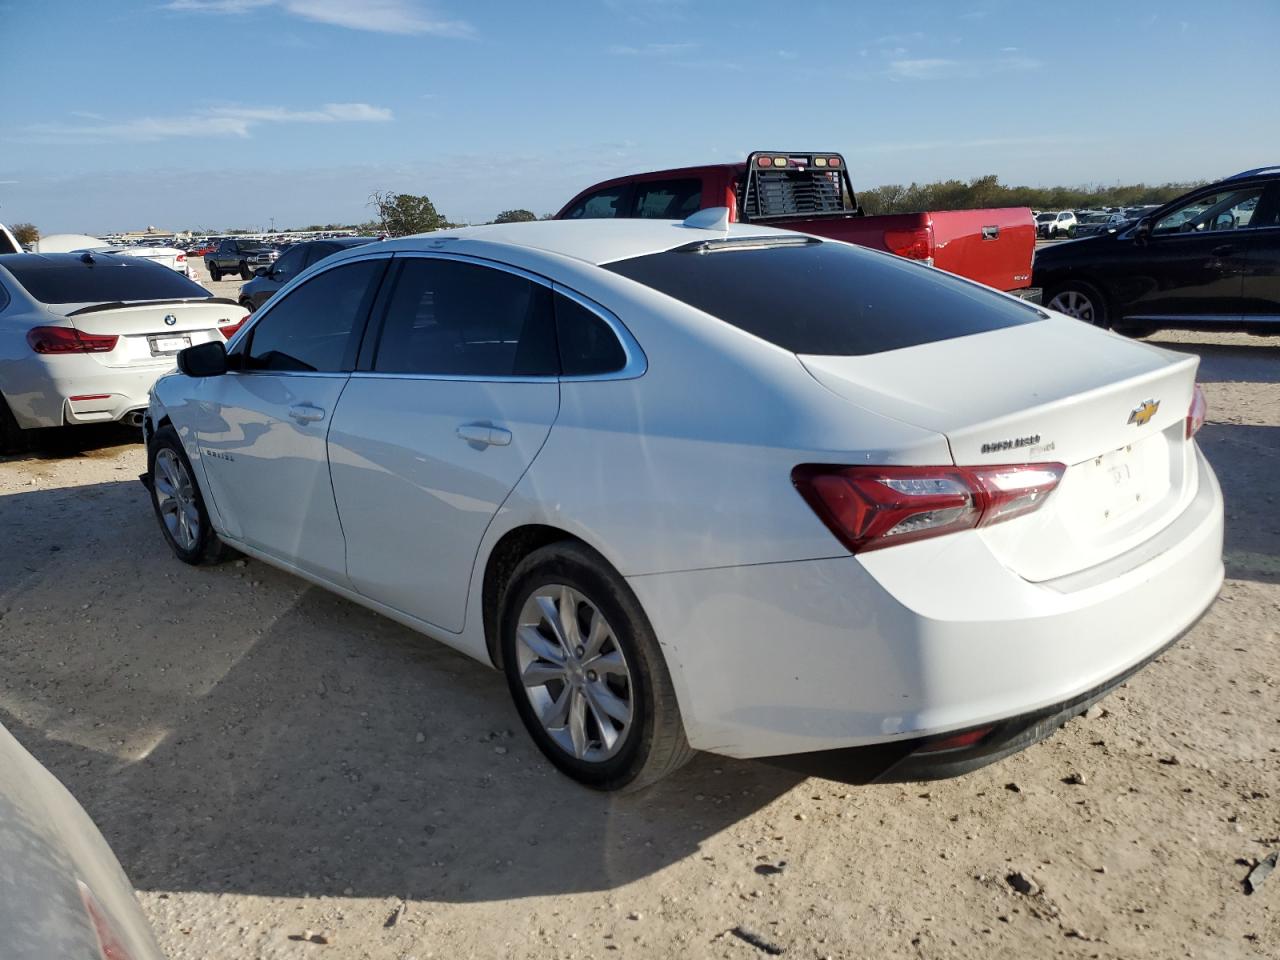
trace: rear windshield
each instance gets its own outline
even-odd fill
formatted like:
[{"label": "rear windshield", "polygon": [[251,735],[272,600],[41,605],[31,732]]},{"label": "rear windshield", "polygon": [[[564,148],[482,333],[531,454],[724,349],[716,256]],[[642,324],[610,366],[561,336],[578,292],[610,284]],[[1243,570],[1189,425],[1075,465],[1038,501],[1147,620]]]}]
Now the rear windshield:
[{"label": "rear windshield", "polygon": [[144,260],[115,254],[98,255],[92,264],[82,262],[78,253],[53,257],[30,255],[3,258],[0,263],[34,299],[45,304],[95,303],[204,298],[211,297],[209,291],[170,268]]},{"label": "rear windshield", "polygon": [[[605,268],[642,283],[794,353],[820,355],[867,355],[1034,322],[1046,316],[1037,309],[929,267],[844,244],[825,242],[735,250],[730,242],[714,252],[675,250],[604,264]],[[703,244],[702,251],[714,250],[714,244]]]}]

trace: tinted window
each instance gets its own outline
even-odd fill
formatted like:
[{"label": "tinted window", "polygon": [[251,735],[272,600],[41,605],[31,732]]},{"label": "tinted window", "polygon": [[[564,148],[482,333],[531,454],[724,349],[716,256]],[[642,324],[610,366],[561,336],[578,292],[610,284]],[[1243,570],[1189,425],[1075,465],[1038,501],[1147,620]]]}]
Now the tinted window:
[{"label": "tinted window", "polygon": [[786,349],[802,354],[864,355],[999,329],[1044,318],[1038,310],[937,270],[839,243],[808,243],[746,249],[712,243],[605,264],[606,268],[653,288]]},{"label": "tinted window", "polygon": [[294,247],[279,258],[271,272],[272,279],[282,283],[289,281],[300,272],[307,265],[307,250],[302,247]]},{"label": "tinted window", "polygon": [[636,184],[631,216],[641,218],[683,220],[701,208],[702,186],[700,179],[689,179],[645,182]]},{"label": "tinted window", "polygon": [[1208,194],[1202,195],[1163,216],[1154,224],[1152,232],[1158,234],[1193,232],[1211,232],[1246,228],[1252,225],[1252,216],[1263,191],[1262,185],[1243,189],[1220,189]]},{"label": "tinted window", "polygon": [[306,256],[306,265],[311,265],[325,258],[343,248],[336,244],[326,243],[318,243],[309,246]]},{"label": "tinted window", "polygon": [[211,296],[210,292],[175,270],[145,260],[118,255],[97,255],[91,263],[82,262],[80,253],[56,255],[16,255],[0,261],[35,299],[45,304],[95,303],[206,298]]},{"label": "tinted window", "polygon": [[599,375],[618,371],[625,366],[626,356],[614,332],[602,318],[570,298],[556,293],[554,297],[557,334],[561,369],[565,376]]},{"label": "tinted window", "polygon": [[336,372],[351,369],[358,335],[387,260],[380,259],[357,262],[326,271],[295,288],[272,307],[252,329],[245,368],[253,370]]},{"label": "tinted window", "polygon": [[388,303],[373,367],[378,372],[481,377],[555,375],[557,371],[550,290],[522,277],[486,267],[444,259],[416,258],[404,260]]},{"label": "tinted window", "polygon": [[621,205],[629,189],[626,184],[599,191],[584,198],[574,205],[565,216],[566,219],[590,219],[619,217],[624,215]]}]

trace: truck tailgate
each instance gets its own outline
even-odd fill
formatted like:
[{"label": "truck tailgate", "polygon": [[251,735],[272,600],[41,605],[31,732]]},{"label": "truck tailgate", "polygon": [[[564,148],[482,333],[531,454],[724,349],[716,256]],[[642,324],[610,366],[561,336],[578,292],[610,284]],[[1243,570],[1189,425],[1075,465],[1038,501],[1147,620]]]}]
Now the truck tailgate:
[{"label": "truck tailgate", "polygon": [[975,210],[935,211],[929,213],[934,237],[934,266],[971,279],[1004,291],[1012,291],[1030,286],[1035,243],[1035,222],[1028,208],[992,208]]}]

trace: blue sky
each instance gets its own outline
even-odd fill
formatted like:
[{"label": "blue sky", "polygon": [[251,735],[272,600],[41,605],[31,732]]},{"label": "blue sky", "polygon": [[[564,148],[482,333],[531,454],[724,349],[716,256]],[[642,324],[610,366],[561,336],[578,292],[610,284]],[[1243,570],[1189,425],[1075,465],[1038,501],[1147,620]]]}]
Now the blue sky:
[{"label": "blue sky", "polygon": [[1280,2],[1033,2],[1029,0],[869,3],[786,0],[527,0],[0,0],[4,55],[0,60],[0,221],[34,221],[44,232],[196,227],[214,229],[368,219],[369,193],[382,189],[427,194],[448,218],[481,222],[512,206],[548,213],[595,180],[643,169],[740,159],[753,149],[835,149],[846,154],[855,187],[996,173],[1006,182],[1042,184],[1209,178],[1280,160],[1275,92],[1280,86]]}]

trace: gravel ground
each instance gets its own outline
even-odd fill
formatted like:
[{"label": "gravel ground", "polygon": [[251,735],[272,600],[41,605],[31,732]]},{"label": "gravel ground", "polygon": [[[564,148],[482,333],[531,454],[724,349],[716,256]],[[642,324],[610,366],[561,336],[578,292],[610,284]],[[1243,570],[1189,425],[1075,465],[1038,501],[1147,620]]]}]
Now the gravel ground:
[{"label": "gravel ground", "polygon": [[630,797],[595,796],[553,773],[521,731],[500,676],[369,612],[252,560],[192,570],[167,554],[137,476],[145,465],[135,434],[117,429],[66,431],[43,438],[36,454],[0,460],[0,720],[74,791],[115,847],[170,958],[316,958],[320,960],[486,957],[765,957],[772,946],[792,957],[1280,958],[1280,872],[1251,897],[1242,884],[1254,862],[1280,846],[1280,509],[1280,339],[1173,334],[1156,341],[1201,354],[1211,420],[1200,436],[1228,497],[1227,582],[1220,601],[1188,637],[1085,717],[1022,754],[955,781],[857,788],[705,755],[660,786]]}]

